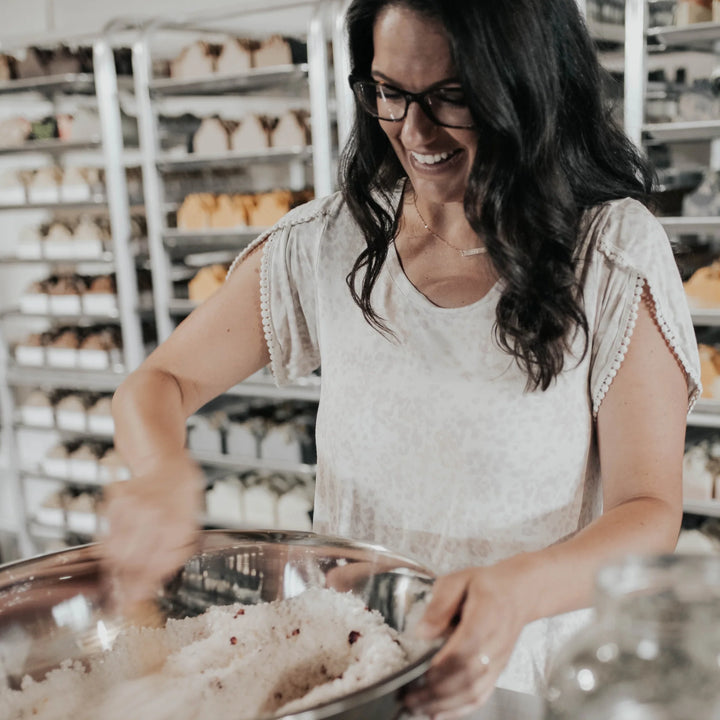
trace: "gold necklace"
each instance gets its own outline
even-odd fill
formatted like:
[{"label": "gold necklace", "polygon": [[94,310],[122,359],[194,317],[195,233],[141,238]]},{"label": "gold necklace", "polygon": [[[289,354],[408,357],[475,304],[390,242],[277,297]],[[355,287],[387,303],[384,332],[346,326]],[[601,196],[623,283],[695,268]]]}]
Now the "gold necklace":
[{"label": "gold necklace", "polygon": [[451,249],[459,253],[462,257],[466,257],[483,254],[487,252],[487,247],[483,246],[466,249],[462,249],[455,246],[431,229],[425,221],[418,208],[415,197],[413,197],[413,205],[418,216],[426,231]]}]

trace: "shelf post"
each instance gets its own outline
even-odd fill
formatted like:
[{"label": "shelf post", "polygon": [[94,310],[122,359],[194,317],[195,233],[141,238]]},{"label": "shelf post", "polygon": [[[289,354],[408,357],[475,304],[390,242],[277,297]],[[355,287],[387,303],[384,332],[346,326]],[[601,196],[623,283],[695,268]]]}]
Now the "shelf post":
[{"label": "shelf post", "polygon": [[133,45],[132,52],[132,59],[136,101],[138,110],[138,128],[140,143],[142,150],[142,171],[143,185],[146,207],[146,218],[150,261],[153,280],[153,296],[158,342],[165,341],[174,328],[170,312],[169,301],[172,291],[169,262],[166,256],[163,237],[166,222],[163,216],[163,207],[164,189],[157,166],[159,142],[150,92],[150,84],[152,77],[152,68],[148,34],[147,29]]},{"label": "shelf post", "polygon": [[335,90],[335,96],[337,111],[338,139],[338,147],[342,150],[351,132],[354,120],[354,101],[348,85],[348,77],[351,71],[347,33],[345,23],[349,0],[336,0],[333,4],[333,40],[332,44]]},{"label": "shelf post", "polygon": [[642,130],[644,119],[644,103],[646,92],[647,73],[646,68],[646,51],[647,9],[646,0],[626,0],[625,13],[625,56],[624,79],[624,126],[626,134],[637,147],[642,149]]},{"label": "shelf post", "polygon": [[118,89],[113,50],[107,37],[103,36],[93,44],[93,59],[98,107],[102,129],[102,145],[105,164],[105,177],[116,272],[119,310],[125,368],[128,372],[138,366],[144,357],[144,349],[141,326],[138,312],[139,308],[136,265],[130,246],[131,231],[130,214],[126,172],[123,155],[124,146]]},{"label": "shelf post", "polygon": [[13,510],[12,517],[16,524],[14,528],[17,534],[18,546],[21,557],[27,557],[36,553],[37,549],[32,541],[28,529],[28,515],[20,472],[19,450],[17,446],[18,439],[15,430],[15,405],[12,391],[8,382],[9,366],[9,344],[6,339],[2,328],[0,328],[0,347],[2,351],[0,358],[0,371],[3,379],[0,385],[0,428],[4,437],[8,467],[5,476],[8,480],[10,485],[8,490]]},{"label": "shelf post", "polygon": [[322,197],[331,194],[334,184],[334,176],[332,158],[332,132],[329,113],[328,68],[327,34],[325,25],[326,21],[326,5],[320,2],[316,7],[308,29],[308,66],[313,152],[313,176],[315,196]]}]

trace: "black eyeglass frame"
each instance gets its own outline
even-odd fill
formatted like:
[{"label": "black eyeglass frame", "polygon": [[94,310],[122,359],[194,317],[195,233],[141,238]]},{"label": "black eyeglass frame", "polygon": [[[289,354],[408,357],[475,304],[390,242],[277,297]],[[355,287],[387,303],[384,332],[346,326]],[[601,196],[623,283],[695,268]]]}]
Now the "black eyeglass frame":
[{"label": "black eyeglass frame", "polygon": [[[436,117],[429,102],[427,101],[426,96],[438,90],[440,88],[432,88],[418,93],[414,93],[400,89],[386,83],[380,83],[371,78],[362,77],[352,74],[347,78],[353,94],[363,111],[376,118],[388,122],[401,122],[407,117],[407,113],[412,102],[417,102],[425,113],[436,125],[456,129],[471,129],[475,128],[475,124],[463,125],[456,125],[440,122]],[[355,87],[361,83],[365,83],[388,88],[400,95],[405,99],[405,110],[401,117],[397,118],[383,118],[366,107],[358,96]]]}]

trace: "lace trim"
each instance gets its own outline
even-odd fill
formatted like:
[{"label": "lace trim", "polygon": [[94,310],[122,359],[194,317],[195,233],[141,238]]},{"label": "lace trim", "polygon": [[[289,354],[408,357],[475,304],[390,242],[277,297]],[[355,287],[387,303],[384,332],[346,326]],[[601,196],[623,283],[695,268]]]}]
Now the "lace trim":
[{"label": "lace trim", "polygon": [[[264,335],[270,359],[270,364],[273,375],[277,384],[276,363],[273,350],[274,345],[269,310],[268,254],[264,249],[261,260],[260,283],[260,294],[261,316]],[[254,250],[266,241],[271,242],[274,229],[264,233],[252,241],[234,260],[227,271],[226,279],[230,276],[237,266]]]},{"label": "lace trim", "polygon": [[271,231],[268,231],[255,239],[242,251],[235,258],[227,271],[226,278],[227,279],[239,264],[257,247],[269,237]]},{"label": "lace trim", "polygon": [[[635,286],[631,306],[623,339],[609,370],[593,400],[593,418],[597,419],[599,408],[626,355],[635,326],[638,314],[638,310],[644,288],[647,286],[652,302],[650,310],[669,348],[683,369],[687,378],[691,380],[694,387],[688,401],[688,414],[692,411],[700,395],[700,380],[693,371],[692,366],[683,352],[672,328],[661,311],[652,286],[643,276],[636,274]],[[617,253],[611,252],[609,248],[603,247],[604,251],[613,256],[613,259],[619,259]]]},{"label": "lace trim", "polygon": [[593,399],[593,418],[597,419],[599,408],[613,380],[621,366],[627,352],[635,327],[638,315],[638,310],[640,303],[645,282],[643,277],[636,274],[635,285],[632,301],[625,328],[624,335],[609,369]]},{"label": "lace trim", "polygon": [[[276,343],[272,327],[270,311],[269,267],[270,259],[269,246],[263,249],[260,271],[260,295],[261,317],[264,336],[270,359],[270,367],[277,386],[288,379],[284,370],[274,351]],[[330,211],[327,207],[318,209],[309,204],[289,213],[272,228],[253,240],[235,259],[228,270],[227,278],[249,253],[265,242],[269,244],[275,241],[279,233],[295,226],[309,222],[328,215]],[[302,212],[307,208],[311,212]]]},{"label": "lace trim", "polygon": [[694,385],[693,391],[688,400],[688,414],[692,411],[700,395],[701,389],[701,385],[700,378],[693,373],[692,367],[684,353],[678,341],[672,328],[661,312],[657,299],[654,294],[652,286],[648,284],[648,288],[652,301],[652,306],[651,311],[669,347],[685,372],[686,377],[691,379]]},{"label": "lace trim", "polygon": [[[269,283],[268,279],[269,273],[269,263],[270,255],[268,251],[268,247],[265,247],[262,252],[260,275],[260,296],[261,314],[263,331],[269,355],[272,374],[276,384],[279,382],[280,375],[278,374],[277,359],[274,349],[275,344],[273,334],[270,314]],[[268,242],[272,242],[271,238]]]}]

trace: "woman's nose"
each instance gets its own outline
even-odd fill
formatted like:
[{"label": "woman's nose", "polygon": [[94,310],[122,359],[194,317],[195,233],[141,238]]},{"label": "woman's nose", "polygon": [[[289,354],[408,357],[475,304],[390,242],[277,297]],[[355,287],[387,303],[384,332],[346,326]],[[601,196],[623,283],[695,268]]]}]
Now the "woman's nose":
[{"label": "woman's nose", "polygon": [[406,116],[403,122],[401,133],[401,139],[405,145],[411,147],[419,142],[425,142],[434,136],[438,131],[438,126],[426,113],[418,102],[411,102],[408,107]]}]

